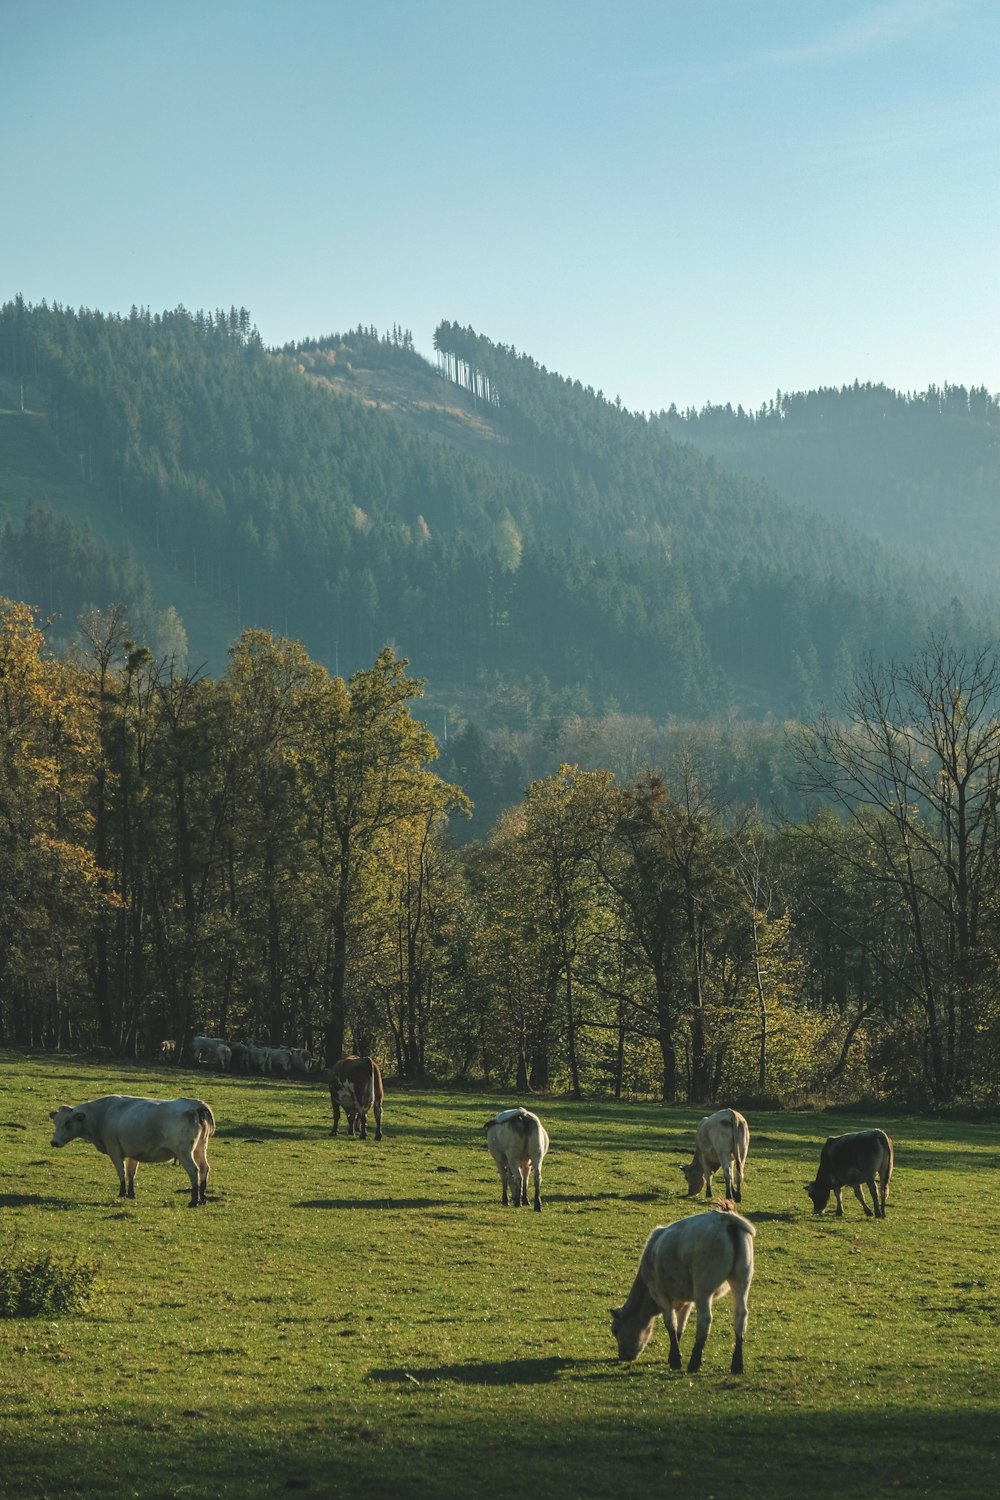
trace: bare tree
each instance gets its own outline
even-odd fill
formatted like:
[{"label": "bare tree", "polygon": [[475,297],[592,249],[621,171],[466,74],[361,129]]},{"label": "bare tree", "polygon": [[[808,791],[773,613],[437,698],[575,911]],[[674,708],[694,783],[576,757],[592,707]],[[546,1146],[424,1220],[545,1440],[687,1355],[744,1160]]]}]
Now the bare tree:
[{"label": "bare tree", "polygon": [[803,788],[833,799],[865,835],[874,857],[855,868],[868,879],[893,887],[904,912],[908,942],[891,962],[898,991],[917,1000],[923,1009],[924,1072],[933,1097],[943,1101],[960,1095],[970,1082],[974,1033],[985,981],[991,969],[989,921],[998,875],[998,798],[1000,794],[1000,659],[992,649],[960,650],[933,636],[912,663],[880,666],[868,661],[845,699],[845,719],[824,716],[801,732],[797,746]]}]

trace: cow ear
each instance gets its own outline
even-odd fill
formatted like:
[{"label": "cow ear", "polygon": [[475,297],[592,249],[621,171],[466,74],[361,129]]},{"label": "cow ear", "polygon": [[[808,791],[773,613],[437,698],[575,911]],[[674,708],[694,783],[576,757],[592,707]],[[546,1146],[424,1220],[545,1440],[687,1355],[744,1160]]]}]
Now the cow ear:
[{"label": "cow ear", "polygon": [[54,1110],[49,1113],[49,1118],[53,1120],[57,1119],[59,1112],[58,1110]]}]

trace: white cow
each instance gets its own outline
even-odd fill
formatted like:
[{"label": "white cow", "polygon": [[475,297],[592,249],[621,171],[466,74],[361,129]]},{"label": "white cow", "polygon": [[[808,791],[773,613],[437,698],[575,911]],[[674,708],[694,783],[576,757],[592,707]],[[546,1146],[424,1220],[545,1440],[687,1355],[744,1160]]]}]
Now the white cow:
[{"label": "white cow", "polygon": [[527,1204],[529,1166],[534,1172],[534,1210],[541,1211],[540,1187],[542,1164],[549,1147],[549,1137],[538,1116],[520,1106],[502,1111],[484,1125],[489,1150],[495,1162],[503,1186],[502,1204],[508,1206],[508,1189],[512,1191],[514,1207]]},{"label": "white cow", "polygon": [[268,1074],[289,1077],[292,1071],[292,1058],[290,1049],[284,1046],[278,1047],[268,1047],[264,1049],[267,1055],[265,1069]]},{"label": "white cow", "polygon": [[221,1071],[227,1071],[230,1065],[231,1057],[231,1050],[228,1044],[222,1039],[194,1036],[191,1043],[191,1054],[195,1064],[203,1062],[213,1065]]},{"label": "white cow", "polygon": [[731,1289],[734,1295],[734,1347],[730,1369],[732,1374],[743,1374],[743,1343],[748,1317],[748,1294],[754,1270],[754,1226],[733,1210],[716,1208],[652,1230],[642,1254],[637,1275],[625,1304],[611,1310],[611,1331],[617,1342],[619,1360],[634,1360],[650,1340],[657,1315],[661,1313],[670,1338],[669,1367],[681,1370],[680,1340],[693,1305],[696,1309],[696,1340],[687,1366],[688,1374],[699,1371],[712,1320],[713,1299]]},{"label": "white cow", "polygon": [[134,1181],[139,1162],[179,1161],[187,1172],[191,1183],[190,1208],[205,1203],[209,1167],[206,1151],[207,1141],[215,1132],[215,1120],[210,1106],[202,1100],[187,1098],[164,1100],[111,1094],[76,1106],[62,1106],[49,1115],[56,1125],[51,1144],[59,1148],[76,1139],[89,1140],[99,1152],[110,1157],[118,1173],[120,1185],[119,1197],[135,1198]]},{"label": "white cow", "polygon": [[702,1120],[697,1128],[694,1155],[691,1163],[680,1168],[688,1182],[688,1197],[696,1196],[704,1184],[706,1198],[712,1197],[712,1176],[721,1166],[724,1171],[727,1197],[737,1202],[741,1202],[744,1171],[749,1142],[749,1128],[746,1120],[737,1110],[722,1109]]}]

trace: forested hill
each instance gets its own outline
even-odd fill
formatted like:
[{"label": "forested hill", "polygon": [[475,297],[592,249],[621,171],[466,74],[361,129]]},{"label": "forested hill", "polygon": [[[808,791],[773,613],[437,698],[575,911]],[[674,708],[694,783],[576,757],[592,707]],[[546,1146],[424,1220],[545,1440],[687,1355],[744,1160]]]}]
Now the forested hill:
[{"label": "forested hill", "polygon": [[1000,400],[984,388],[932,387],[925,392],[902,394],[876,383],[779,395],[753,413],[729,405],[660,413],[657,422],[666,432],[739,471],[757,476],[784,495],[828,517],[844,520],[921,562],[936,558],[973,583],[995,591],[1000,573]]},{"label": "forested hill", "polygon": [[[548,703],[585,714],[614,706],[649,714],[715,715],[735,704],[754,712],[801,713],[831,694],[864,652],[905,655],[930,626],[961,640],[991,627],[977,608],[959,606],[946,578],[914,567],[678,442],[663,419],[650,420],[469,331],[443,323],[436,334],[440,372],[416,355],[408,333],[361,330],[267,352],[246,312],[107,315],[14,301],[0,309],[0,373],[7,409],[0,417],[0,501],[9,513],[0,549],[0,591],[64,616],[123,595],[141,634],[177,606],[197,659],[218,660],[228,640],[250,624],[301,640],[313,655],[343,674],[369,664],[387,640],[410,659],[439,702],[468,716],[498,701]],[[60,464],[58,497],[43,481]],[[34,494],[24,463],[43,479]]]}]

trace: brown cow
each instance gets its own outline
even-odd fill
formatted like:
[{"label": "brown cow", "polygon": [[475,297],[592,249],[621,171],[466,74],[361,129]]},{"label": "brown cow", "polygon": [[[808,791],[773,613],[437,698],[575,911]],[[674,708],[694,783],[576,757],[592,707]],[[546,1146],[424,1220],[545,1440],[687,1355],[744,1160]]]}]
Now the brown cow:
[{"label": "brown cow", "polygon": [[361,1057],[351,1056],[338,1061],[330,1071],[329,1082],[333,1121],[331,1135],[337,1135],[341,1106],[346,1112],[350,1136],[359,1135],[363,1140],[367,1137],[366,1114],[373,1110],[376,1127],[375,1141],[382,1139],[381,1123],[384,1091],[381,1073],[378,1066],[370,1056]]},{"label": "brown cow", "polygon": [[[842,1191],[844,1186],[851,1186],[867,1217],[873,1216],[860,1186],[867,1183],[872,1198],[875,1218],[885,1218],[885,1210],[893,1164],[893,1143],[886,1133],[877,1128],[828,1138],[821,1150],[819,1166],[814,1181],[805,1185],[805,1190],[810,1197],[816,1214],[823,1213],[832,1191],[835,1195],[837,1216],[843,1216]],[[876,1175],[880,1178],[880,1193],[876,1186]]]}]

